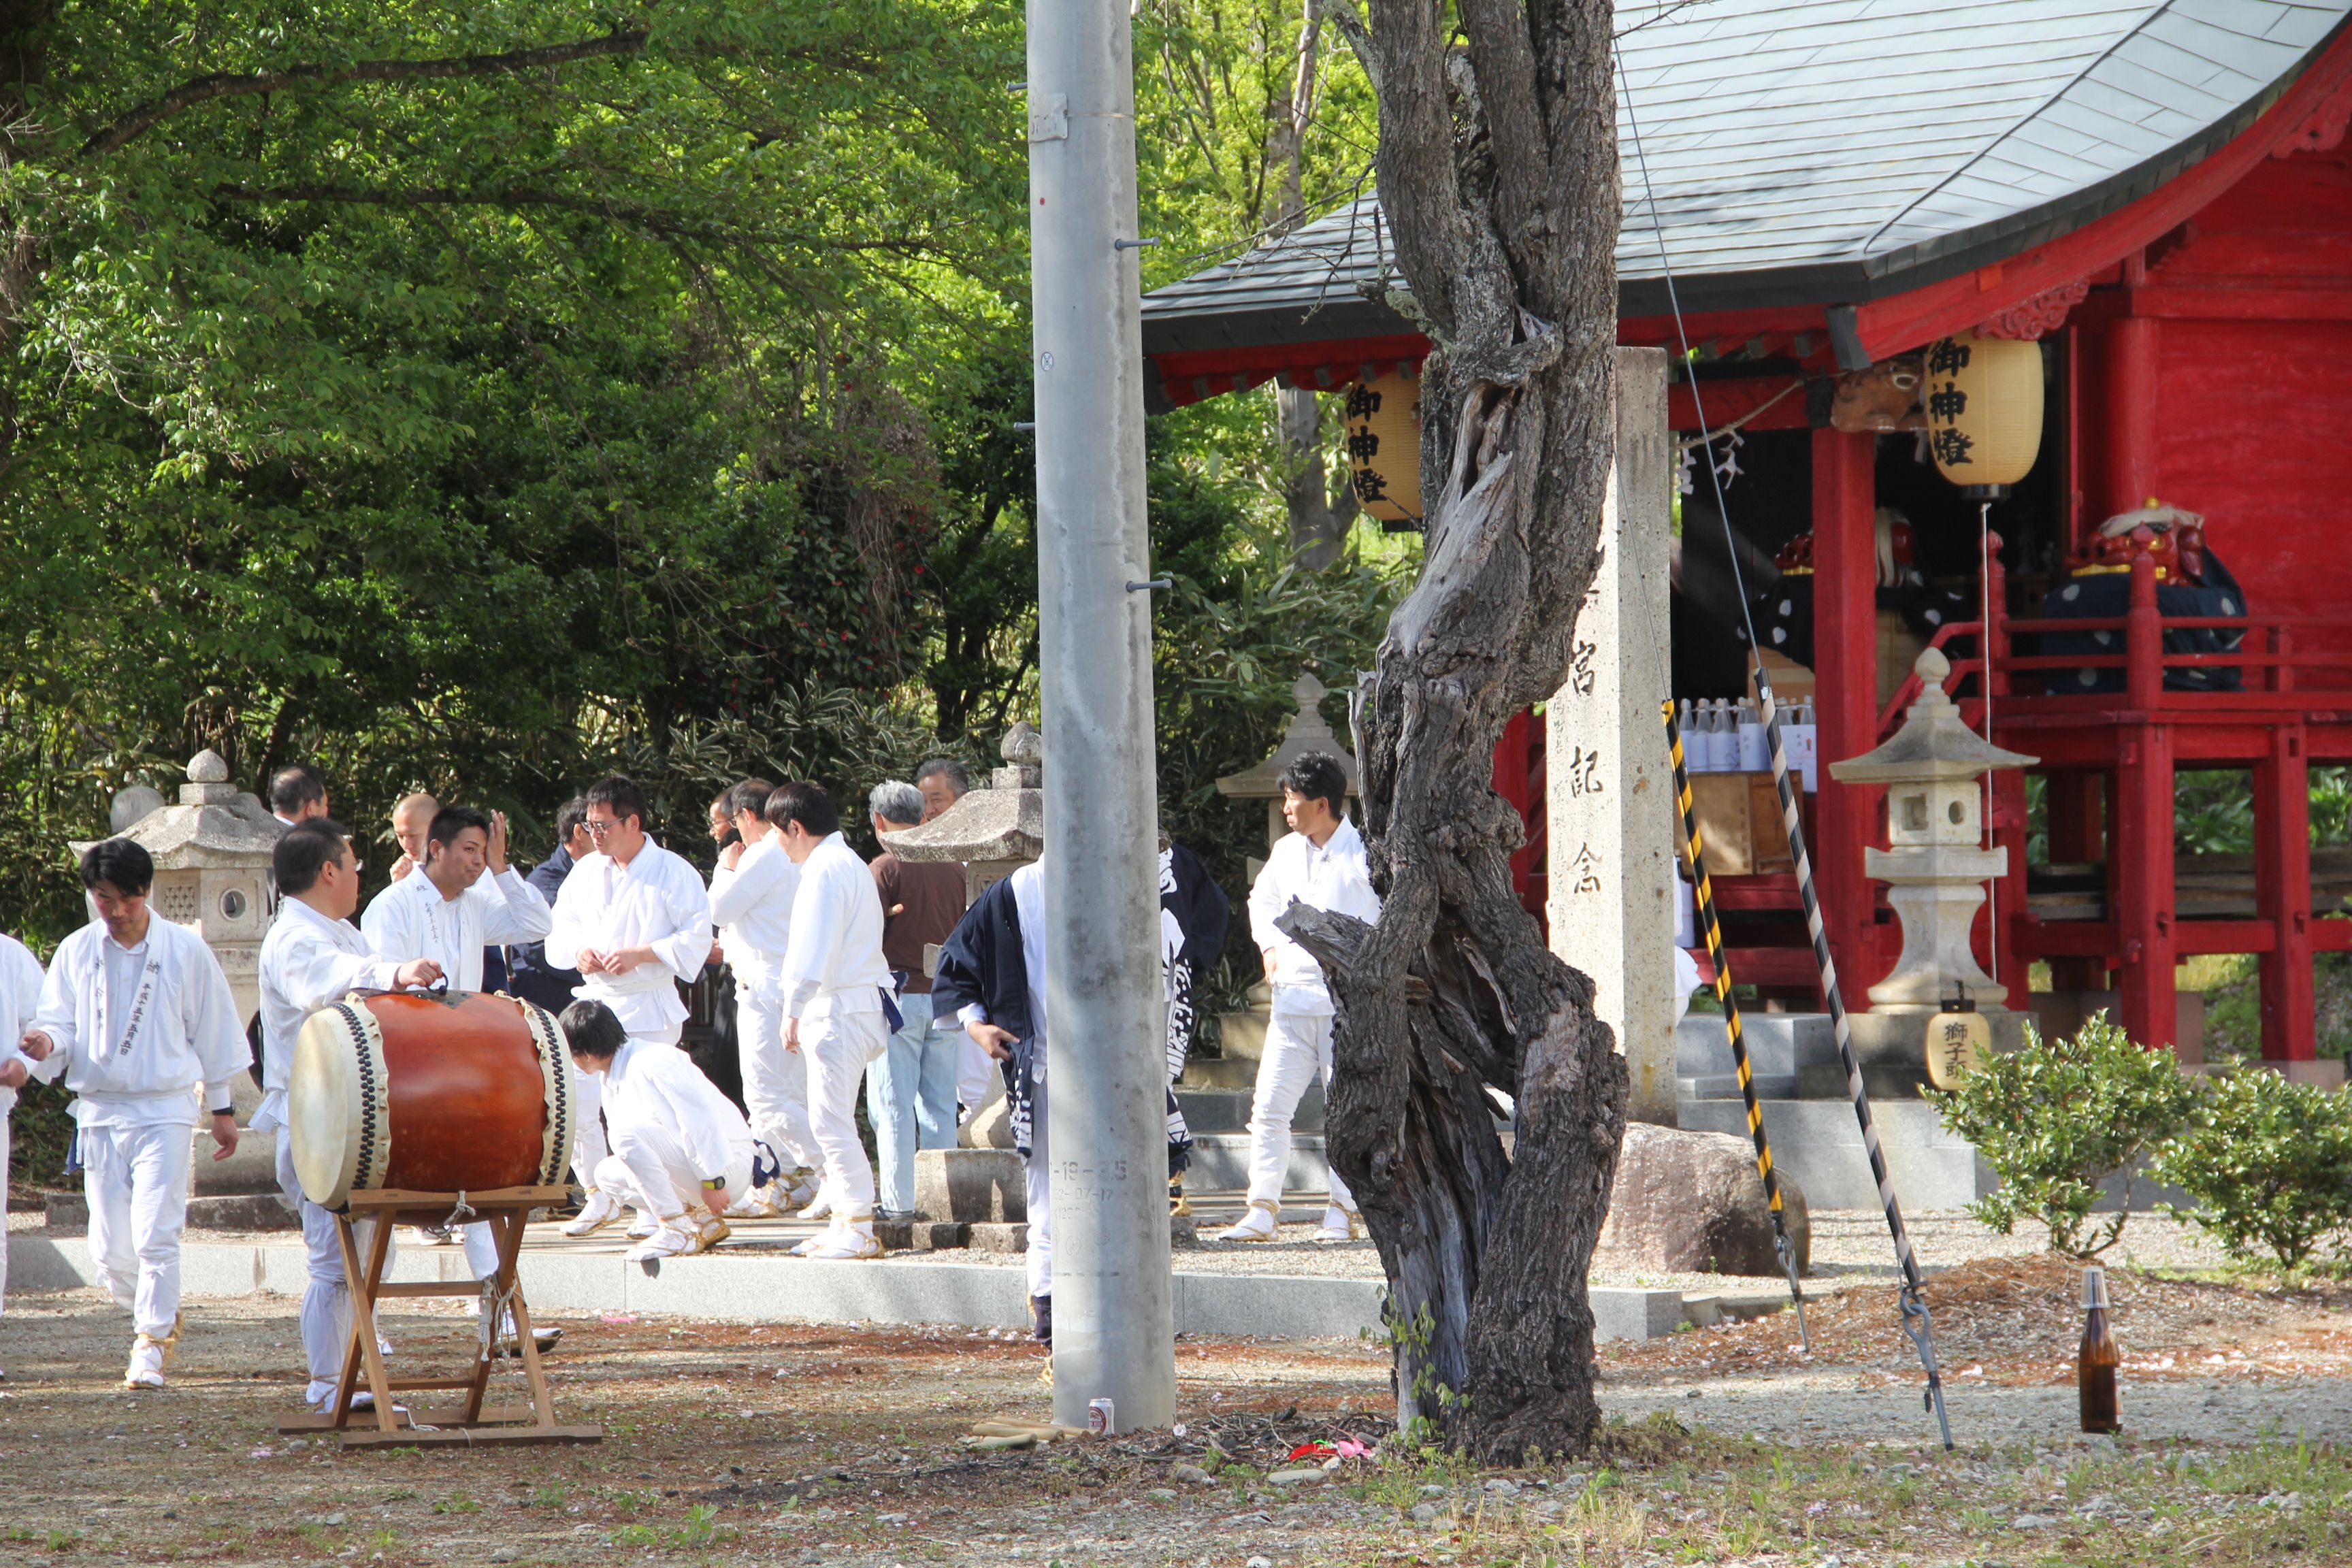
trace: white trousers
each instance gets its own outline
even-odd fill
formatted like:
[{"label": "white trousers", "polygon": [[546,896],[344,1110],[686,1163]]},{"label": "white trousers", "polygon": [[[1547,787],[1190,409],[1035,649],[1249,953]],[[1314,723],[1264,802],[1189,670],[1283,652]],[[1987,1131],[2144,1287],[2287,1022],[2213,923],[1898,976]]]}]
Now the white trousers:
[{"label": "white trousers", "polygon": [[611,1152],[601,1119],[603,1075],[581,1072],[573,1076],[577,1089],[574,1110],[575,1139],[572,1170],[575,1177],[584,1188],[597,1188],[595,1173]]},{"label": "white trousers", "polygon": [[[304,1198],[294,1169],[289,1129],[279,1127],[277,1135],[277,1175],[281,1192],[294,1204],[300,1219],[306,1251],[307,1282],[298,1315],[310,1386],[309,1403],[316,1403],[340,1379],[351,1336],[352,1301],[333,1213]],[[363,1264],[377,1220],[358,1221],[354,1237]],[[387,1244],[386,1272],[388,1276],[397,1247],[396,1239]]]},{"label": "white trousers", "polygon": [[780,1000],[755,994],[753,986],[739,979],[737,994],[739,1047],[746,1115],[755,1137],[769,1143],[788,1168],[816,1169],[822,1162],[808,1105],[809,1076],[806,1065],[783,1045],[783,1016]]},{"label": "white trousers", "polygon": [[707,1174],[722,1173],[727,1181],[730,1201],[749,1190],[754,1156],[747,1152],[734,1160],[724,1173],[698,1172],[682,1142],[672,1130],[656,1122],[623,1129],[615,1136],[616,1151],[595,1169],[599,1189],[620,1203],[651,1214],[665,1223],[676,1221],[701,1202],[701,1182]]},{"label": "white trousers", "polygon": [[[0,1109],[0,1216],[5,1216],[8,1184],[8,1173],[11,1152],[9,1112]],[[6,1245],[5,1233],[0,1233],[0,1310],[5,1310],[6,1277]]]},{"label": "white trousers", "polygon": [[[1291,1125],[1298,1102],[1319,1070],[1328,1094],[1332,1065],[1332,1016],[1276,1012],[1268,1024],[1265,1053],[1256,1077],[1251,1120],[1252,1157],[1248,1201],[1280,1205],[1291,1148]],[[1351,1194],[1335,1169],[1331,1172],[1329,1202],[1345,1209],[1354,1209]]]},{"label": "white trousers", "polygon": [[1052,1255],[1051,1187],[1046,1085],[1041,1079],[1034,1084],[1031,1127],[1032,1152],[1024,1164],[1027,1225],[1025,1258],[1028,1288],[1031,1297],[1050,1296],[1053,1290]]},{"label": "white trousers", "polygon": [[79,1133],[89,1217],[88,1244],[101,1284],[120,1306],[131,1312],[137,1331],[160,1340],[172,1332],[179,1317],[181,1294],[181,1244],[193,1168],[193,1131],[185,1122],[131,1126],[82,1126]]},{"label": "white trousers", "polygon": [[800,1049],[808,1077],[808,1099],[815,1141],[823,1155],[824,1179],[838,1215],[861,1218],[872,1216],[876,1199],[875,1172],[856,1131],[856,1108],[864,1071],[883,1052],[887,1041],[886,1016],[878,1011],[831,1014],[800,1020]]}]

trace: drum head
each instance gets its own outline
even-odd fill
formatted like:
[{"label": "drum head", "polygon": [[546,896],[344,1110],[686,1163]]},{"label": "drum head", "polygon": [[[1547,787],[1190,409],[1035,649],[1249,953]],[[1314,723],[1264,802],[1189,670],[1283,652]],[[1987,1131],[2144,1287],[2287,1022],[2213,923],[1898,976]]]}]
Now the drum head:
[{"label": "drum head", "polygon": [[362,1061],[373,1022],[357,1004],[345,1003],[317,1010],[306,1022],[298,1038],[289,1081],[288,1119],[295,1173],[305,1198],[322,1206],[340,1209],[349,1199],[367,1131],[369,1096],[363,1092]]}]

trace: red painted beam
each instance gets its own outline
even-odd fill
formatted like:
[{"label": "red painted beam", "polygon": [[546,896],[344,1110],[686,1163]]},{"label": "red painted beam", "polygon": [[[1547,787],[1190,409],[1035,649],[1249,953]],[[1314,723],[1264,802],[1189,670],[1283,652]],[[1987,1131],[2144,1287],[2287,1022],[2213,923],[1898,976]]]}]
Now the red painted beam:
[{"label": "red painted beam", "polygon": [[1806,402],[1801,378],[1785,375],[1705,381],[1697,384],[1679,383],[1668,388],[1668,417],[1671,429],[1696,434],[1702,426],[1701,413],[1706,428],[1720,430],[1746,418],[1745,429],[1781,430],[1807,428]]}]

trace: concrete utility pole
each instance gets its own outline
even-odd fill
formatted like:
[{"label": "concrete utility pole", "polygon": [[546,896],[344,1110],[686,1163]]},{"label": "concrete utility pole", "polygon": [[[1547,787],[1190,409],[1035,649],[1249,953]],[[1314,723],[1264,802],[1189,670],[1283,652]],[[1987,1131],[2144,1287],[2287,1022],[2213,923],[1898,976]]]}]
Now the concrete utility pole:
[{"label": "concrete utility pole", "polygon": [[1113,1399],[1115,1430],[1165,1426],[1174,1419],[1172,1296],[1168,1213],[1150,633],[1132,73],[1128,8],[1122,0],[1029,0],[1027,88],[1040,574],[1041,687],[1043,701],[1049,968],[1046,1091],[1053,1174],[1055,1419],[1080,1426],[1095,1398]]}]

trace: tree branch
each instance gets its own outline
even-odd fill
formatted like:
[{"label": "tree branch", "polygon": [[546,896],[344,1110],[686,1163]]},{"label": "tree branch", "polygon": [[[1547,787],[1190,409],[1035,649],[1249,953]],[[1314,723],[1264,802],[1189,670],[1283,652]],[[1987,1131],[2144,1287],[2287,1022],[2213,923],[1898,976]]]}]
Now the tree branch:
[{"label": "tree branch", "polygon": [[1332,22],[1340,31],[1378,97],[1381,89],[1381,72],[1374,43],[1353,0],[1316,0],[1314,16]]},{"label": "tree branch", "polygon": [[215,73],[188,80],[155,100],[125,113],[89,138],[79,152],[83,159],[100,157],[118,150],[159,123],[188,109],[219,99],[266,94],[299,88],[333,85],[345,82],[459,79],[510,73],[591,59],[643,53],[648,37],[646,30],[616,31],[600,37],[504,53],[416,60],[368,60],[343,65],[305,64],[258,73]]}]

